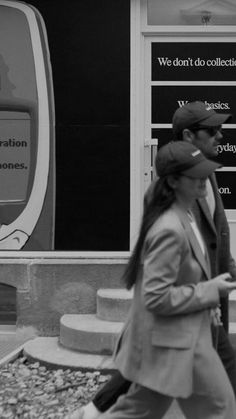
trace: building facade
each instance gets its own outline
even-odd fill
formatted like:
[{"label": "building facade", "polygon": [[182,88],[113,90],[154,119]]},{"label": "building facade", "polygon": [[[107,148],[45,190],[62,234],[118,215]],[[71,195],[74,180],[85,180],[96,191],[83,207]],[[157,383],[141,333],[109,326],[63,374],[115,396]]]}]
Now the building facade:
[{"label": "building facade", "polygon": [[[148,185],[155,175],[152,168],[155,155],[159,147],[171,139],[171,118],[175,109],[188,101],[199,99],[224,112],[231,112],[235,115],[227,128],[225,137],[219,152],[224,168],[217,176],[232,234],[232,254],[236,253],[235,224],[236,201],[234,187],[235,176],[236,80],[235,72],[236,60],[236,1],[156,0],[76,0],[56,2],[56,0],[32,0],[29,4],[39,10],[45,25],[52,73],[55,117],[55,147],[54,151],[55,179],[53,194],[55,205],[51,215],[53,228],[53,243],[51,247],[29,248],[23,246],[20,251],[0,251],[2,267],[0,282],[15,287],[17,306],[17,325],[33,325],[41,334],[57,333],[58,319],[64,312],[79,311],[95,312],[96,289],[102,286],[121,287],[120,278],[136,238],[142,211],[143,196]],[[40,225],[39,234],[48,227],[46,222]],[[80,303],[72,305],[75,296]]]}]

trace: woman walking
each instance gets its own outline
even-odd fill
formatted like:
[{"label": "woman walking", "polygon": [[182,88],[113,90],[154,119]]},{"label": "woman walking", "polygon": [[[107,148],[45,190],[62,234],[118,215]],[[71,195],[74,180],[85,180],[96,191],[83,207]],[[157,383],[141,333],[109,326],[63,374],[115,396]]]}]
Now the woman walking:
[{"label": "woman walking", "polygon": [[115,362],[122,375],[133,383],[126,395],[120,397],[114,406],[107,412],[101,415],[101,419],[157,419],[162,418],[175,397],[187,419],[236,419],[236,408],[233,390],[221,361],[212,344],[211,321],[217,321],[217,313],[220,297],[228,294],[231,290],[236,289],[236,283],[230,282],[230,276],[227,272],[212,279],[206,246],[192,214],[191,208],[196,199],[206,196],[206,179],[220,165],[205,158],[201,151],[188,142],[180,141],[164,145],[158,153],[156,166],[159,178],[144,212],[138,239],[124,276],[128,288],[134,287],[134,297],[129,317],[126,322],[117,344],[115,352]]}]

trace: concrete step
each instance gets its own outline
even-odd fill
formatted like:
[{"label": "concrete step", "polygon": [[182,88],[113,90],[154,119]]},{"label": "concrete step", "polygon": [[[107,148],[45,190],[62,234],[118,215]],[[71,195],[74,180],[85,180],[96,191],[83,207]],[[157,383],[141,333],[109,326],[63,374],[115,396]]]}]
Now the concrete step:
[{"label": "concrete step", "polygon": [[105,321],[120,322],[124,322],[127,317],[131,304],[133,296],[133,291],[129,291],[125,289],[99,289],[97,292],[97,317]]},{"label": "concrete step", "polygon": [[236,322],[236,291],[234,291],[230,293],[229,298],[229,321],[232,323]]},{"label": "concrete step", "polygon": [[229,325],[229,339],[236,353],[236,322],[230,322]]},{"label": "concrete step", "polygon": [[236,351],[236,291],[232,291],[229,296],[229,337],[232,345],[235,351]]},{"label": "concrete step", "polygon": [[57,337],[38,337],[33,340],[27,342],[23,348],[23,353],[29,361],[36,362],[36,361],[51,368],[69,368],[73,370],[77,369],[89,371],[98,370],[109,373],[115,370],[115,368],[111,356],[103,355],[98,355],[82,353],[65,348],[61,346]]},{"label": "concrete step", "polygon": [[96,315],[90,314],[79,315],[73,314],[66,314],[61,317],[60,322],[60,339],[59,337],[60,344],[66,348],[82,352],[104,355],[108,355],[112,354],[116,341],[118,335],[123,325],[123,322],[108,322],[97,318]]}]

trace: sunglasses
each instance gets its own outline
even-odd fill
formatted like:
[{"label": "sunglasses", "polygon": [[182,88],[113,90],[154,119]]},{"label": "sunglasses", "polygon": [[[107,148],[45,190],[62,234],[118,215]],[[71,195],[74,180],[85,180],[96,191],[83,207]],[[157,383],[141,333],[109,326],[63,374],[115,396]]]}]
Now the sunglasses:
[{"label": "sunglasses", "polygon": [[201,126],[193,127],[188,128],[194,133],[198,131],[202,130],[206,131],[209,135],[209,136],[213,137],[214,136],[219,132],[221,132],[222,128],[221,124],[220,126],[210,127]]},{"label": "sunglasses", "polygon": [[198,178],[189,175],[183,174],[185,173],[180,173],[180,176],[185,177],[192,180],[198,180],[196,179],[204,181],[208,178],[206,177],[196,177]]}]

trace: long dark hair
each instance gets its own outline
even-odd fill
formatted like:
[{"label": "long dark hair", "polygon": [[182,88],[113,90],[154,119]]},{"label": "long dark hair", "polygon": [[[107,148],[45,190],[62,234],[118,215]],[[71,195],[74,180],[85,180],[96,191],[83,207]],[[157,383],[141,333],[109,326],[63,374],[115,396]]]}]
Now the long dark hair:
[{"label": "long dark hair", "polygon": [[140,264],[141,254],[145,238],[148,231],[157,219],[172,205],[175,200],[175,194],[173,189],[169,185],[167,177],[162,177],[156,181],[150,194],[146,196],[143,215],[141,223],[139,235],[135,246],[123,276],[123,280],[125,283],[127,288],[130,289],[136,281]]}]

